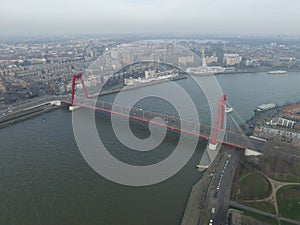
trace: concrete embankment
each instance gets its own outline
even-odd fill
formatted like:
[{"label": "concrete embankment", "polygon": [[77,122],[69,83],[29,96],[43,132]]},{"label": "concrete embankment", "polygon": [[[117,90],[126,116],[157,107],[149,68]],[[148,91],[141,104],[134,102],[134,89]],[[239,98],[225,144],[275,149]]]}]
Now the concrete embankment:
[{"label": "concrete embankment", "polygon": [[171,81],[175,81],[185,79],[187,79],[187,76],[183,75],[179,75],[181,76],[174,77],[172,78],[159,80],[146,83],[137,85],[127,86],[121,86],[117,88],[114,89],[102,90],[99,94],[97,93],[98,96],[102,96],[111,94],[120,92],[121,91],[125,91],[134,89],[138,89],[143,87],[150,86],[154,85]]},{"label": "concrete embankment", "polygon": [[32,118],[40,115],[46,112],[48,112],[59,108],[63,106],[52,104],[50,102],[48,103],[42,104],[35,107],[31,107],[26,109],[21,109],[23,110],[16,111],[5,116],[0,117],[0,128],[1,128],[14,124],[18,122]]},{"label": "concrete embankment", "polygon": [[195,225],[204,224],[203,221],[208,221],[209,217],[209,216],[204,213],[203,213],[208,205],[207,202],[207,197],[209,189],[210,184],[212,179],[212,176],[210,176],[216,168],[222,156],[221,154],[218,154],[214,161],[211,164],[207,170],[203,173],[203,177],[196,183],[194,185],[191,190],[190,194],[184,214],[181,223],[181,225]]}]

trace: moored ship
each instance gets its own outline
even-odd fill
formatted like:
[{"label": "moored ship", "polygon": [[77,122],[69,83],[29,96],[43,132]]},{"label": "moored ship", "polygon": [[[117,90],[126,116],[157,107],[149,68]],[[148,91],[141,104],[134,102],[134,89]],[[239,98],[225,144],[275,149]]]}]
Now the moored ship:
[{"label": "moored ship", "polygon": [[275,70],[273,71],[269,71],[266,73],[271,74],[285,74],[288,72],[284,70]]},{"label": "moored ship", "polygon": [[273,103],[269,103],[267,104],[263,104],[258,106],[254,111],[259,112],[265,111],[276,108],[277,106],[277,104]]}]

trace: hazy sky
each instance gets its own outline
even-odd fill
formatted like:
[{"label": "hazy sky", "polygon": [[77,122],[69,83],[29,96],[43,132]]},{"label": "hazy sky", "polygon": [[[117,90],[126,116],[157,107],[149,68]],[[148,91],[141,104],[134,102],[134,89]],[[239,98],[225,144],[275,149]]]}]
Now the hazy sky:
[{"label": "hazy sky", "polygon": [[213,33],[250,34],[293,34],[300,35],[300,0],[84,0],[1,0],[0,7],[0,35],[22,34],[81,33],[112,33],[151,32],[168,33],[166,32]]}]

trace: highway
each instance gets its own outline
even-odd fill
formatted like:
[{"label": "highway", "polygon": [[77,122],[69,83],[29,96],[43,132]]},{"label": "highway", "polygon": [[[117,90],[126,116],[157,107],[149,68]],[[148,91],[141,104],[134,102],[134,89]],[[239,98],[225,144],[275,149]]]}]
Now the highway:
[{"label": "highway", "polygon": [[213,193],[217,192],[217,197],[213,196],[210,196],[210,205],[215,208],[215,213],[212,213],[211,217],[214,222],[213,224],[221,225],[226,225],[226,215],[229,204],[230,197],[233,179],[234,179],[234,175],[238,165],[239,159],[243,152],[241,151],[232,150],[225,153],[217,167],[211,184],[209,188],[213,190],[209,192],[214,195]]},{"label": "highway", "polygon": [[7,115],[13,112],[18,111],[25,110],[29,108],[34,107],[47,102],[58,100],[68,100],[69,96],[67,95],[60,95],[58,96],[48,96],[37,98],[18,104],[11,105],[11,106],[7,108],[0,111],[0,117],[6,116]]},{"label": "highway", "polygon": [[[115,114],[126,116],[129,114],[130,118],[146,122],[150,121],[155,116],[163,118],[168,128],[181,132],[196,136],[200,137],[198,138],[209,140],[212,133],[212,127],[201,124],[201,125],[196,121],[184,121],[176,117],[158,113],[147,111],[143,109],[131,108],[125,106],[112,104],[107,102],[98,101],[97,106],[99,110],[103,109],[104,111],[111,112]],[[225,133],[225,136],[224,140],[217,137],[217,142],[221,143],[228,146],[242,149],[249,148],[256,151],[261,152],[265,146],[265,142],[260,140],[252,139],[248,136],[243,133],[239,133],[231,131],[223,130],[219,129],[217,133]],[[79,106],[85,107],[85,105],[89,107],[94,107],[94,101],[89,101],[83,98],[81,103],[79,98],[79,102],[75,104]]]},{"label": "highway", "polygon": [[[101,110],[102,109],[107,112],[111,112],[120,115],[127,115],[130,111],[130,118],[146,122],[150,121],[153,117],[157,116],[163,118],[168,128],[181,132],[196,136],[203,139],[209,140],[212,133],[212,127],[203,125],[200,126],[199,121],[184,121],[179,118],[158,113],[155,113],[144,110],[143,109],[131,108],[124,106],[111,103],[105,102],[98,100],[97,103],[97,107]],[[247,136],[243,133],[239,133],[220,129],[218,132],[220,135],[222,132],[225,136],[224,140],[222,139],[218,140],[218,135],[217,138],[217,142],[233,147],[244,149],[247,148],[261,152],[265,148],[265,143],[261,141],[253,139]],[[44,103],[48,101],[59,100],[69,102],[70,96],[68,95],[60,95],[58,96],[48,96],[36,99],[26,103],[14,106],[6,110],[0,112],[0,117],[8,114],[12,112],[26,109]],[[75,105],[89,108],[94,107],[95,99],[83,98],[76,96]]]}]

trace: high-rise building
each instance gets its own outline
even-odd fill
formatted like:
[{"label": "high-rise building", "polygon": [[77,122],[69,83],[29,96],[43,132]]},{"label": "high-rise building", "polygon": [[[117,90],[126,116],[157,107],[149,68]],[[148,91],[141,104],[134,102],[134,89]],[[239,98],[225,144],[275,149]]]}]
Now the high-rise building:
[{"label": "high-rise building", "polygon": [[201,48],[201,54],[202,66],[207,66],[207,64],[205,54],[205,49],[203,48]]},{"label": "high-rise building", "polygon": [[205,59],[206,64],[210,66],[213,65],[217,65],[218,59],[218,57],[216,56],[207,56]]},{"label": "high-rise building", "polygon": [[124,52],[122,54],[122,63],[125,65],[129,65],[133,63],[132,57],[130,52],[128,51]]},{"label": "high-rise building", "polygon": [[120,58],[119,57],[119,52],[116,50],[114,50],[110,52],[111,56],[111,58],[116,59]]},{"label": "high-rise building", "polygon": [[194,63],[194,55],[190,55],[192,56],[183,56],[178,58],[178,62],[179,66],[192,66]]},{"label": "high-rise building", "polygon": [[242,56],[241,56],[238,54],[224,54],[223,59],[223,63],[228,66],[232,66],[237,65],[242,61]]}]

